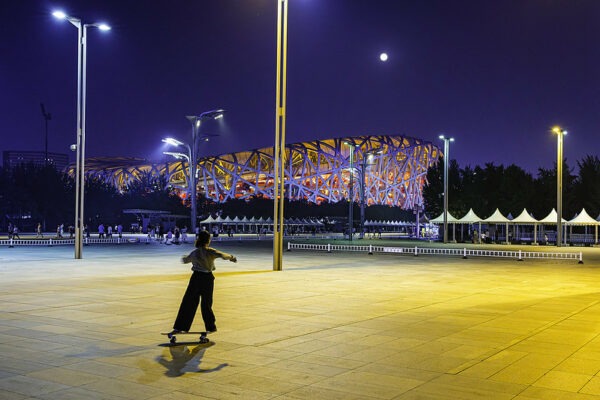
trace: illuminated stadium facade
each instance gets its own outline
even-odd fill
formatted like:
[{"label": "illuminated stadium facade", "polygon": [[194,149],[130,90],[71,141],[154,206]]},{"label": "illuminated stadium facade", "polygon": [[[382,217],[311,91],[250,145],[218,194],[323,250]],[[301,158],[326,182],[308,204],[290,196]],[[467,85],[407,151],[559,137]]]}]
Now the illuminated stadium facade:
[{"label": "illuminated stadium facade", "polygon": [[[425,182],[427,170],[439,158],[440,150],[432,143],[409,137],[380,135],[376,136],[361,136],[320,140],[286,145],[285,194],[289,200],[304,200],[318,204],[324,201],[333,203],[348,199],[349,192],[353,192],[354,201],[361,202],[361,188],[364,182],[364,200],[367,205],[387,205],[410,209],[422,204],[422,189]],[[198,163],[198,193],[217,202],[224,202],[230,199],[246,199],[257,196],[271,198],[273,194],[273,147],[203,158]],[[151,164],[144,160],[122,158],[118,159],[86,159],[86,174],[88,178],[95,177],[122,189],[140,179],[165,176],[169,184],[181,190],[184,198],[187,185],[188,164],[184,160],[166,164]],[[350,191],[350,145],[354,146],[354,161],[352,170],[355,190]],[[73,167],[68,172],[73,173]]]}]

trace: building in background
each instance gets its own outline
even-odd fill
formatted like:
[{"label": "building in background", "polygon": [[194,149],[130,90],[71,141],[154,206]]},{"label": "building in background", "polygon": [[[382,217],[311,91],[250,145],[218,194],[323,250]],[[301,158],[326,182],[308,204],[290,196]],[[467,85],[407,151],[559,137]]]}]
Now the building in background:
[{"label": "building in background", "polygon": [[[366,205],[386,205],[412,209],[423,203],[422,192],[428,168],[438,160],[440,149],[432,143],[411,137],[391,135],[363,135],[290,144],[286,145],[285,196],[291,200],[304,200],[314,203],[347,201],[351,192],[354,201],[360,202],[364,199]],[[202,158],[198,163],[198,194],[220,203],[231,199],[246,199],[256,196],[273,197],[273,148],[259,149]],[[124,191],[127,186],[143,180],[164,177],[168,184],[181,191],[181,196],[185,198],[188,181],[188,166],[185,160],[172,162],[154,163],[135,158],[87,158],[86,163],[86,178],[100,179]],[[351,145],[354,149],[352,169],[350,167],[350,157]],[[74,166],[70,165],[68,172],[74,174]],[[354,182],[354,190],[350,190],[350,181]]]},{"label": "building in background", "polygon": [[3,151],[3,168],[8,169],[21,165],[32,164],[38,166],[52,165],[59,171],[65,171],[69,165],[69,159],[67,154],[55,153],[47,152],[47,160],[45,151]]}]

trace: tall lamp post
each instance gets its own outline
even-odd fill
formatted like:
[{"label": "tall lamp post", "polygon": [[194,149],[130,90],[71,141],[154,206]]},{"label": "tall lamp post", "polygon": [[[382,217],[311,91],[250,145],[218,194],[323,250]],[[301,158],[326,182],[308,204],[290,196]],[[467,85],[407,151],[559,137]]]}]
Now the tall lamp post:
[{"label": "tall lamp post", "polygon": [[355,148],[358,147],[355,143],[348,142],[344,142],[344,144],[348,145],[350,150],[349,155],[349,178],[348,195],[349,199],[348,222],[348,228],[349,240],[352,241],[353,239],[353,223],[354,217],[353,213],[354,199],[354,156]]},{"label": "tall lamp post", "polygon": [[288,17],[287,0],[277,0],[278,14],[277,24],[276,89],[276,115],[274,153],[274,166],[273,195],[274,205],[273,228],[273,271],[281,271],[283,267],[283,236],[284,214],[284,188],[285,176],[284,172],[285,152],[286,105],[287,51],[287,21]]},{"label": "tall lamp post", "polygon": [[562,246],[563,235],[562,226],[562,198],[563,176],[563,164],[564,160],[563,155],[563,138],[567,133],[567,131],[562,129],[558,126],[552,127],[552,132],[557,135],[557,236],[556,243],[557,247]]},{"label": "tall lamp post", "polygon": [[86,113],[86,65],[87,43],[86,37],[88,27],[95,27],[103,31],[111,30],[109,26],[103,23],[83,24],[81,19],[69,16],[61,11],[56,11],[51,14],[58,19],[66,20],[75,26],[78,30],[78,54],[77,97],[77,130],[76,153],[76,178],[75,176],[76,190],[75,221],[75,259],[82,259],[83,229],[84,231],[84,204],[85,182],[85,141]]},{"label": "tall lamp post", "polygon": [[366,171],[367,167],[373,165],[373,158],[375,154],[379,154],[383,151],[380,149],[372,149],[362,153],[363,155],[361,166],[361,192],[360,215],[360,230],[361,228],[360,237],[363,238],[364,236],[365,207],[366,185]]},{"label": "tall lamp post", "polygon": [[448,244],[448,171],[449,149],[449,143],[454,141],[454,138],[447,138],[443,135],[439,135],[439,138],[444,141],[444,155],[443,153],[444,161],[444,206],[443,217],[444,231],[443,242]]},{"label": "tall lamp post", "polygon": [[197,220],[197,186],[196,179],[197,169],[198,147],[200,141],[208,141],[210,137],[218,136],[216,135],[198,135],[199,129],[203,120],[221,119],[226,110],[220,109],[205,112],[197,116],[185,116],[192,123],[192,140],[190,145],[173,138],[162,139],[163,142],[173,146],[185,146],[189,154],[169,152],[164,152],[164,154],[170,155],[180,159],[185,158],[188,162],[188,187],[190,192],[191,202],[191,224],[192,232],[196,232]]}]

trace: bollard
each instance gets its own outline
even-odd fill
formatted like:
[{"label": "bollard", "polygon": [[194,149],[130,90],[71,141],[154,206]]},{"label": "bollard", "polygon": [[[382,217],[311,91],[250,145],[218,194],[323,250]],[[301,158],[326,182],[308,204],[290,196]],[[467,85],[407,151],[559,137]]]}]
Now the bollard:
[{"label": "bollard", "polygon": [[583,264],[582,256],[582,252],[579,252],[579,259],[578,264]]},{"label": "bollard", "polygon": [[13,243],[13,239],[11,237],[9,240],[9,248],[13,248],[14,247]]},{"label": "bollard", "polygon": [[327,247],[327,252],[330,253],[331,253],[331,246],[328,242]]},{"label": "bollard", "polygon": [[518,261],[524,261],[522,257],[522,250],[519,250],[518,253]]},{"label": "bollard", "polygon": [[287,245],[287,250],[288,252],[291,251],[291,244],[289,241]]},{"label": "bollard", "polygon": [[415,246],[414,251],[414,255],[415,257],[418,256],[418,248],[419,247]]},{"label": "bollard", "polygon": [[370,255],[373,255],[372,245],[370,243],[369,248],[368,254]]},{"label": "bollard", "polygon": [[465,247],[463,250],[463,259],[467,259],[467,250]]}]

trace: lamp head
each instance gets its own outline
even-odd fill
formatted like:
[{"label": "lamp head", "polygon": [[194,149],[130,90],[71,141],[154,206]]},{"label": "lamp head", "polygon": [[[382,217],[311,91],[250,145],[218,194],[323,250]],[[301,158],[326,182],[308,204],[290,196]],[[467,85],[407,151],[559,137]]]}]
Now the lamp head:
[{"label": "lamp head", "polygon": [[555,126],[552,128],[552,132],[556,134],[560,134],[565,135],[568,133],[565,129],[564,131],[560,126]]},{"label": "lamp head", "polygon": [[55,18],[60,19],[62,20],[67,18],[67,15],[63,11],[57,10],[52,13],[52,14]]},{"label": "lamp head", "polygon": [[186,155],[182,153],[172,152],[163,152],[163,154],[172,156],[177,159],[183,159],[188,157]]},{"label": "lamp head", "polygon": [[184,143],[176,139],[169,137],[170,138],[166,138],[162,139],[162,142],[173,146],[180,146],[184,144]]},{"label": "lamp head", "polygon": [[227,111],[223,109],[215,109],[217,110],[213,110],[202,113],[199,117],[201,120],[212,119],[218,119],[223,118],[223,114]]}]

